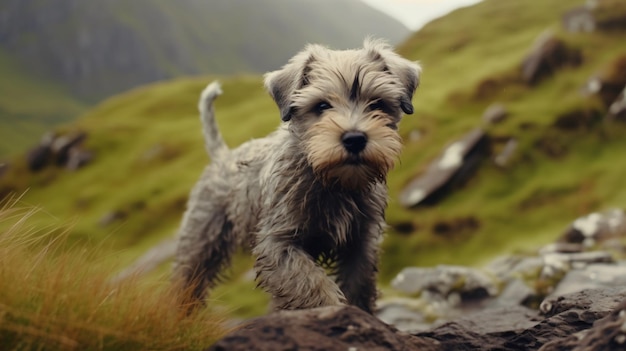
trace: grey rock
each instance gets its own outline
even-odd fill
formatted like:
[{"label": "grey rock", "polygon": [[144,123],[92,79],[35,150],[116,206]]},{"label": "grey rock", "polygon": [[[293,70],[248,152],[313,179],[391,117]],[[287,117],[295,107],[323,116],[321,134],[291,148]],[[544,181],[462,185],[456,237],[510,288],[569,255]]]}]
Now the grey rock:
[{"label": "grey rock", "polygon": [[424,330],[429,328],[431,324],[425,318],[424,314],[410,307],[412,301],[389,301],[387,302],[382,302],[379,306],[376,312],[376,316],[382,321],[402,331],[409,332],[415,332],[420,330]]},{"label": "grey rock", "polygon": [[589,289],[573,293],[549,297],[544,300],[540,307],[540,311],[544,316],[551,317],[571,310],[579,311],[584,314],[583,319],[588,320],[595,316],[598,319],[603,317],[610,312],[622,301],[626,298],[626,288],[621,287],[618,288]]},{"label": "grey rock", "polygon": [[535,290],[527,285],[525,282],[520,279],[514,279],[507,284],[492,304],[494,306],[518,306],[525,305],[532,299],[537,297]]},{"label": "grey rock", "polygon": [[589,252],[561,253],[549,253],[542,256],[544,261],[544,266],[541,273],[541,277],[551,279],[557,277],[561,277],[573,268],[578,269],[582,268],[592,263],[609,263],[613,262],[613,258],[610,253],[602,251],[593,251]]},{"label": "grey rock", "polygon": [[595,212],[579,218],[572,222],[560,237],[559,242],[576,243],[581,243],[587,247],[593,246],[597,243],[613,238],[626,236],[626,215],[622,209],[616,208],[601,212]]},{"label": "grey rock", "polygon": [[72,147],[68,152],[68,158],[66,164],[66,168],[70,170],[77,170],[83,167],[92,161],[94,156],[92,152],[83,149],[79,147]]},{"label": "grey rock", "polygon": [[504,105],[498,103],[494,103],[487,108],[483,114],[482,118],[484,123],[493,124],[497,124],[505,120],[508,116],[508,112]]},{"label": "grey rock", "polygon": [[399,200],[402,205],[409,208],[421,205],[431,205],[435,204],[448,194],[453,189],[465,183],[473,174],[480,162],[490,154],[490,143],[487,135],[482,129],[475,129],[456,141],[448,145],[440,156],[431,163],[423,174],[410,182],[400,193]]},{"label": "grey rock", "polygon": [[544,261],[542,257],[538,256],[524,256],[514,255],[512,256],[504,256],[497,258],[488,264],[485,269],[489,272],[494,275],[500,280],[505,282],[525,277],[530,277],[538,276],[544,266]]},{"label": "grey rock", "polygon": [[608,315],[596,321],[590,329],[584,330],[562,339],[554,340],[545,344],[539,351],[609,351],[613,350],[617,351],[626,349],[626,301],[624,301],[619,305]]},{"label": "grey rock", "polygon": [[[431,330],[414,334],[419,337],[433,339],[439,341],[439,350],[511,350],[504,346],[506,342],[517,337],[527,330],[531,330],[540,323],[537,319],[537,312],[521,306],[510,306],[508,307],[495,308],[471,314],[454,321],[446,323]],[[516,350],[524,350],[525,343],[520,342],[520,347]]]},{"label": "grey rock", "polygon": [[566,31],[574,33],[587,33],[592,32],[596,29],[597,25],[594,15],[590,6],[580,6],[567,11],[563,14],[562,19],[562,24]]},{"label": "grey rock", "polygon": [[558,242],[556,243],[552,243],[545,246],[540,249],[539,253],[543,255],[551,253],[578,253],[584,251],[584,246],[579,243]]},{"label": "grey rock", "polygon": [[[562,296],[552,299],[546,299],[542,305],[542,315],[534,310],[519,306],[493,308],[471,314],[429,330],[413,334],[419,337],[438,340],[438,350],[477,350],[506,351],[561,350],[559,349],[548,349],[547,347],[560,341],[569,340],[572,336],[595,327],[594,323],[604,318],[610,314],[622,318],[626,313],[621,314],[616,309],[626,297],[626,289],[595,289]],[[613,333],[617,323],[613,323]],[[611,340],[621,340],[618,336]],[[583,350],[602,350],[600,348]],[[590,335],[593,329],[585,335]]]},{"label": "grey rock", "polygon": [[219,340],[207,350],[212,351],[263,351],[267,350],[278,351],[298,350],[303,351],[348,351],[367,350],[375,351],[402,350],[407,351],[418,350],[422,351],[437,350],[437,342],[426,338],[417,337],[401,332],[387,325],[376,318],[353,306],[329,306],[308,310],[282,311],[273,313],[253,320]]},{"label": "grey rock", "polygon": [[51,143],[50,148],[55,157],[55,161],[57,165],[66,165],[68,161],[70,152],[71,149],[81,144],[86,138],[87,134],[83,132],[80,132],[72,134],[64,135],[58,137]]},{"label": "grey rock", "polygon": [[46,167],[50,163],[50,158],[52,154],[49,146],[38,145],[27,152],[26,158],[26,162],[29,170],[33,172],[39,171]]},{"label": "grey rock", "polygon": [[621,287],[626,286],[626,264],[606,264],[597,263],[590,264],[581,269],[577,269],[569,271],[556,287],[551,296],[553,297],[584,290],[585,289],[595,289],[609,287]]},{"label": "grey rock", "polygon": [[565,66],[578,66],[582,61],[582,56],[579,49],[569,48],[565,42],[555,37],[551,32],[548,31],[543,33],[536,39],[532,49],[522,62],[522,79],[529,85],[535,85],[544,79],[552,75],[558,70]]},{"label": "grey rock", "polygon": [[413,295],[428,291],[443,297],[447,297],[454,292],[459,294],[462,300],[466,299],[483,298],[496,295],[498,293],[498,289],[493,279],[485,273],[476,269],[459,266],[451,266],[441,265],[434,268],[427,268],[411,267],[403,269],[393,280],[391,284],[393,288],[406,294]]}]

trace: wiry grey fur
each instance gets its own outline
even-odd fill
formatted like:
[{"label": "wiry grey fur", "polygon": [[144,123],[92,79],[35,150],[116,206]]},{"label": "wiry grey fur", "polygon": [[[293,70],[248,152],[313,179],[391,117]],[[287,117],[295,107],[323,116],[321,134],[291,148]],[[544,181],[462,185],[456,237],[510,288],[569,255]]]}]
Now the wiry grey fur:
[{"label": "wiry grey fur", "polygon": [[[368,40],[360,50],[334,51],[312,44],[293,58],[280,70],[266,74],[265,85],[279,107],[284,122],[277,131],[264,138],[249,141],[232,150],[227,148],[217,128],[213,113],[213,100],[222,93],[217,83],[210,84],[203,92],[199,104],[207,149],[212,159],[192,191],[180,230],[174,276],[185,285],[192,303],[203,300],[206,290],[216,284],[221,271],[228,263],[237,245],[251,245],[256,259],[255,268],[258,284],[272,295],[274,308],[297,309],[349,303],[371,313],[375,301],[378,246],[385,225],[384,216],[387,199],[385,177],[400,152],[397,124],[403,112],[413,113],[411,99],[419,82],[420,66],[397,55],[383,42]],[[367,143],[362,151],[348,153],[344,136],[348,131],[365,134]]]}]

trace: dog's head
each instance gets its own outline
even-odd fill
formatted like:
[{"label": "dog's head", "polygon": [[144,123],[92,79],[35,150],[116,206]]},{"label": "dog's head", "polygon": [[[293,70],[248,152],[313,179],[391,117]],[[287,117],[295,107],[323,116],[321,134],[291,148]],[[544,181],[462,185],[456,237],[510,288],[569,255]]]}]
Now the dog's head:
[{"label": "dog's head", "polygon": [[396,161],[401,151],[401,141],[396,129],[403,113],[413,114],[412,97],[419,83],[420,66],[397,55],[382,41],[366,40],[362,49],[356,50],[334,51],[318,45],[310,45],[291,59],[282,69],[266,74],[265,85],[279,107],[282,120],[289,123],[289,129],[303,144],[309,163],[315,172],[327,183],[340,182],[343,187],[360,188],[379,180],[383,180]]}]

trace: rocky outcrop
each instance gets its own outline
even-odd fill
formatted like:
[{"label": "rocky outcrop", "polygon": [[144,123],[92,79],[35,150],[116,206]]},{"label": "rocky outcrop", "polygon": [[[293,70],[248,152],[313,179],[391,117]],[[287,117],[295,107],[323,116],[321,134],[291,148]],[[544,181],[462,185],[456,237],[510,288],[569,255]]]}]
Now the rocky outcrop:
[{"label": "rocky outcrop", "polygon": [[382,322],[375,317],[366,313],[355,307],[330,306],[310,310],[290,311],[277,312],[251,321],[245,324],[213,345],[208,351],[290,351],[294,350],[303,351],[358,351],[362,350],[375,351],[426,351],[437,350],[435,341],[417,337],[400,332]]},{"label": "rocky outcrop", "polygon": [[439,350],[484,350],[517,351],[546,350],[564,339],[568,339],[574,334],[587,330],[593,326],[594,322],[603,318],[613,312],[626,297],[626,290],[588,290],[546,301],[542,305],[542,310],[538,312],[521,307],[511,307],[497,308],[479,312],[442,325],[434,329],[416,334],[417,336],[430,338],[439,341]]},{"label": "rocky outcrop", "polygon": [[533,47],[522,63],[521,71],[523,81],[527,84],[533,86],[550,76],[560,69],[567,66],[579,66],[582,62],[582,55],[580,50],[570,47],[562,40],[556,37],[551,32],[545,32],[536,39]]},{"label": "rocky outcrop", "polygon": [[495,307],[466,315],[428,330],[413,334],[401,332],[353,306],[333,306],[307,310],[278,312],[247,322],[209,348],[208,351],[259,351],[263,350],[282,351],[292,350],[309,351],[317,350],[334,351],[380,350],[391,351],[432,350],[529,351],[538,350],[543,351],[574,350],[623,350],[626,339],[626,333],[622,327],[626,321],[625,305],[622,301],[626,300],[626,288],[586,290],[549,299],[543,302],[539,311],[520,306]]},{"label": "rocky outcrop", "polygon": [[573,221],[564,232],[559,240],[560,242],[571,243],[580,243],[587,247],[592,247],[597,244],[608,240],[626,236],[626,213],[621,209],[616,208],[605,211],[592,213],[581,217]]},{"label": "rocky outcrop", "polygon": [[93,153],[85,149],[83,145],[87,137],[86,132],[78,132],[59,135],[49,132],[44,135],[39,144],[27,152],[26,159],[26,163],[30,171],[36,172],[41,170],[49,165],[54,165],[72,170],[76,170],[88,164],[94,158]]},{"label": "rocky outcrop", "polygon": [[626,29],[626,5],[623,1],[617,0],[596,0],[592,1],[588,1],[585,5],[573,8],[565,12],[562,17],[562,22],[563,26],[567,31],[575,33],[578,32],[592,32],[598,30],[615,30]]},{"label": "rocky outcrop", "polygon": [[[624,259],[625,244],[610,242],[626,236],[626,216],[622,209],[612,209],[577,218],[566,230],[561,239],[538,250],[534,254],[501,256],[482,268],[442,265],[430,268],[410,267],[400,272],[392,282],[393,297],[379,300],[375,317],[351,306],[337,306],[299,311],[282,311],[250,321],[212,346],[211,350],[415,350],[545,351],[576,350],[580,351],[623,350],[626,346],[626,264]],[[604,242],[623,254],[615,255],[601,247]]]},{"label": "rocky outcrop", "polygon": [[484,112],[482,118],[484,123],[491,124],[498,124],[504,121],[508,117],[509,113],[504,105],[498,103],[494,103],[487,108]]},{"label": "rocky outcrop", "polygon": [[411,181],[402,191],[399,196],[400,203],[406,207],[414,207],[420,205],[432,205],[437,203],[452,189],[465,183],[473,174],[480,162],[490,154],[490,145],[488,135],[482,129],[475,129],[446,147],[442,154],[430,164],[424,174]]}]

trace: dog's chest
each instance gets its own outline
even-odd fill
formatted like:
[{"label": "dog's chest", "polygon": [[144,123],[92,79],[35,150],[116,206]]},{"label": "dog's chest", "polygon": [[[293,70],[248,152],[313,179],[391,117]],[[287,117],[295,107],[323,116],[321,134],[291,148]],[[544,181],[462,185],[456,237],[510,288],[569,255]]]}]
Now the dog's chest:
[{"label": "dog's chest", "polygon": [[350,245],[354,240],[358,240],[365,230],[368,221],[364,214],[371,211],[368,204],[359,196],[329,191],[321,191],[314,194],[310,194],[305,203],[304,210],[302,214],[305,219],[298,238],[303,248],[313,257],[331,257],[338,250]]}]

